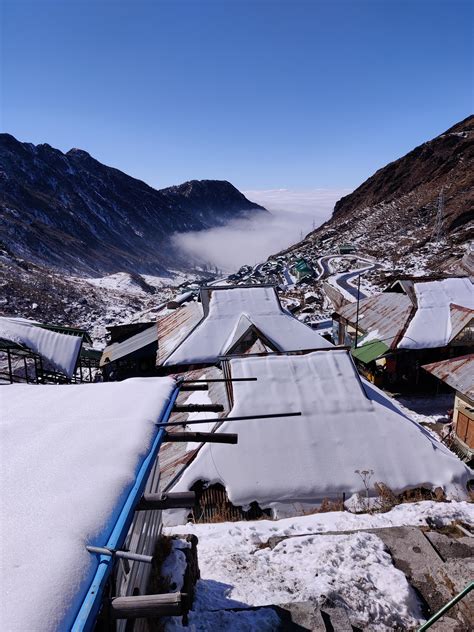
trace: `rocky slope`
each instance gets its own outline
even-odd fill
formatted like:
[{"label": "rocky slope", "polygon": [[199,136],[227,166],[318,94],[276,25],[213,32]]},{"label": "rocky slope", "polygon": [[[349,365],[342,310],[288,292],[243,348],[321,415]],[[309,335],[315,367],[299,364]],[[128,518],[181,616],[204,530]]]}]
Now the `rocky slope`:
[{"label": "rocky slope", "polygon": [[176,232],[194,231],[225,224],[230,220],[249,213],[266,211],[262,207],[248,200],[228,182],[207,180],[187,182],[179,186],[158,190],[116,169],[103,165],[84,151],[76,149],[64,153],[46,144],[36,145],[18,142],[12,135],[0,134],[0,244],[11,254],[31,262],[77,273],[88,274],[122,271],[161,274],[169,267],[186,267],[187,263],[172,246],[170,236]]},{"label": "rocky slope", "polygon": [[[427,274],[445,271],[462,272],[460,265],[470,240],[474,239],[474,116],[470,116],[437,137],[419,146],[405,156],[391,163],[378,171],[348,196],[342,198],[336,205],[331,219],[284,253],[289,257],[299,255],[312,259],[322,255],[336,253],[341,244],[348,242],[354,245],[358,253],[375,257],[386,270],[381,272],[380,283],[386,277],[404,274]],[[442,240],[436,239],[436,223],[439,193],[443,191],[444,207],[442,226]]]}]

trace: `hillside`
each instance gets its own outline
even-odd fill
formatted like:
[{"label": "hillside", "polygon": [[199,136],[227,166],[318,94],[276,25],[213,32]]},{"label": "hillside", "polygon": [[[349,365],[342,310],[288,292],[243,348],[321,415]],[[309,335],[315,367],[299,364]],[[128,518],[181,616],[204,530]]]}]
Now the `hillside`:
[{"label": "hillside", "polygon": [[[290,257],[297,254],[313,259],[318,256],[337,252],[340,245],[347,242],[354,245],[358,253],[376,258],[391,275],[435,273],[442,271],[462,272],[459,266],[468,242],[474,238],[474,116],[470,116],[437,137],[419,146],[403,157],[380,169],[353,192],[336,203],[331,219],[310,234],[301,242],[282,253]],[[443,239],[438,243],[435,232],[439,193],[443,191],[444,205],[442,228]]]},{"label": "hillside", "polygon": [[188,264],[173,248],[169,238],[174,232],[197,231],[220,225],[249,213],[266,212],[264,208],[251,202],[227,181],[192,181],[159,191],[116,169],[104,165],[82,150],[74,149],[64,153],[46,144],[36,145],[20,142],[8,134],[0,134],[0,245],[12,255],[37,264],[81,274],[107,273],[121,271],[155,274],[164,273],[169,266],[185,268]]}]

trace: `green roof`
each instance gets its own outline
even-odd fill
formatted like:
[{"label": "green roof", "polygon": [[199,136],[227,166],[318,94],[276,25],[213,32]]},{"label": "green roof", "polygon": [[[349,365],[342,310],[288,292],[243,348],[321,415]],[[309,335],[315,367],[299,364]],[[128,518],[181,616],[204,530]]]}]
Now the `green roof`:
[{"label": "green roof", "polygon": [[384,343],[378,340],[374,340],[366,343],[359,347],[351,349],[351,353],[354,358],[366,364],[367,364],[380,357],[389,351],[389,347]]}]

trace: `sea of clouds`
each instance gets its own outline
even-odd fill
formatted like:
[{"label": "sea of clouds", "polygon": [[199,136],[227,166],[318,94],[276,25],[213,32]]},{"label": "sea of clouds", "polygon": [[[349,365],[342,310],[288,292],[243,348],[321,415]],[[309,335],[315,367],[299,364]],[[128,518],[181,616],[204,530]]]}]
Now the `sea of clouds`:
[{"label": "sea of clouds", "polygon": [[269,256],[297,242],[308,233],[330,218],[335,202],[349,193],[351,189],[317,189],[301,191],[284,189],[243,191],[247,198],[265,207],[270,213],[266,214],[260,213],[246,219],[234,220],[225,226],[204,231],[175,234],[174,240],[178,247],[196,262],[211,264],[228,273],[235,271],[244,264],[253,265],[264,260]]}]

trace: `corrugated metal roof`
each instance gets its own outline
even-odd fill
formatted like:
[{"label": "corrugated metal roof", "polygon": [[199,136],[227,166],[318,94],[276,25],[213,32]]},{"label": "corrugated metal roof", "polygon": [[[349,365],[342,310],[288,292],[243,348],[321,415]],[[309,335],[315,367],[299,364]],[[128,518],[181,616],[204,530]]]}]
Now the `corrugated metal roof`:
[{"label": "corrugated metal roof", "polygon": [[[170,443],[164,444],[159,453],[160,479],[160,490],[165,490],[196,455],[200,447],[190,450],[186,443]],[[225,382],[209,383],[207,394],[212,403],[224,405],[225,411],[218,414],[218,418],[228,414],[229,406]],[[215,366],[202,369],[197,369],[180,374],[178,376],[188,380],[195,379],[212,379],[224,377],[222,371]],[[191,413],[185,412],[172,412],[170,422],[181,422],[185,423]],[[184,404],[192,395],[192,391],[181,391],[177,400],[177,404]],[[186,431],[180,426],[168,428],[169,433]],[[199,431],[199,426],[191,426],[190,431]],[[208,418],[210,413],[201,413],[203,418]],[[198,419],[197,414],[193,412],[193,419]],[[216,418],[216,428],[220,419]]]},{"label": "corrugated metal roof", "polygon": [[157,342],[158,336],[158,332],[156,324],[154,325],[122,342],[109,345],[105,348],[100,361],[100,367],[109,362],[113,362],[119,359],[127,356],[149,345]]},{"label": "corrugated metal roof", "polygon": [[[390,348],[394,347],[398,337],[408,321],[412,308],[412,303],[409,297],[405,294],[393,292],[386,292],[359,301],[359,329],[365,333],[377,332],[376,339],[384,343]],[[355,324],[357,315],[357,303],[351,303],[339,309],[337,313],[352,324]]]},{"label": "corrugated metal roof", "polygon": [[459,305],[451,304],[450,309],[451,328],[452,328],[450,339],[451,342],[474,318],[474,310]]},{"label": "corrugated metal roof", "polygon": [[157,367],[161,365],[202,319],[203,313],[202,305],[197,302],[191,302],[171,313],[158,319],[157,323],[158,339]]},{"label": "corrugated metal roof", "polygon": [[445,360],[429,364],[421,367],[456,390],[466,395],[474,401],[474,353],[458,357]]}]

